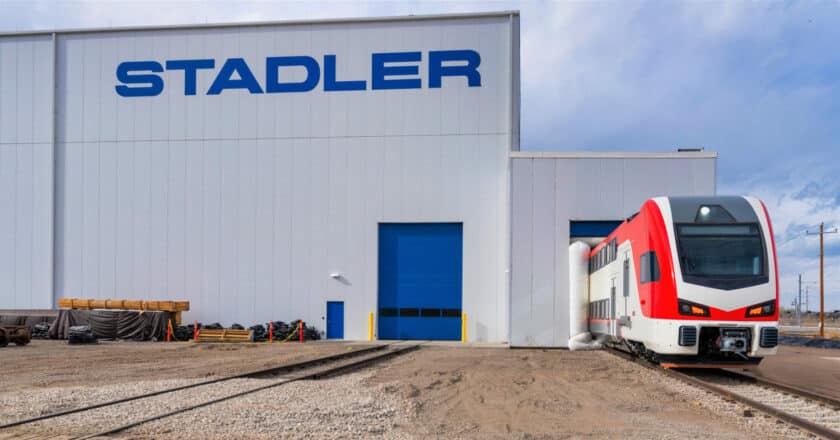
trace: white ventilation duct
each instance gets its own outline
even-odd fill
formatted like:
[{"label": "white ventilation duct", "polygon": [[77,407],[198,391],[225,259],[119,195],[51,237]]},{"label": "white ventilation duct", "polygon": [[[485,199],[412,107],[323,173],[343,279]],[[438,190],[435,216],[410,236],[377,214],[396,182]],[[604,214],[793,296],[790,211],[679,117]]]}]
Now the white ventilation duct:
[{"label": "white ventilation duct", "polygon": [[569,312],[570,338],[568,344],[570,350],[596,349],[601,347],[600,343],[592,340],[588,327],[589,279],[589,258],[590,248],[585,242],[577,241],[569,245]]}]

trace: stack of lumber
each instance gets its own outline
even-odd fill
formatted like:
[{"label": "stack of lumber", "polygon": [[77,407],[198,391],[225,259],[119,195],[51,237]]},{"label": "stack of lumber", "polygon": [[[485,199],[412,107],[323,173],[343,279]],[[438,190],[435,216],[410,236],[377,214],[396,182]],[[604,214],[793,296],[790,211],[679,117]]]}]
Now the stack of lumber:
[{"label": "stack of lumber", "polygon": [[142,310],[155,311],[166,311],[172,313],[175,325],[180,325],[181,321],[181,313],[190,309],[189,301],[154,301],[109,299],[105,300],[97,299],[60,298],[58,302],[59,307],[65,309],[85,309],[89,310],[96,309]]},{"label": "stack of lumber", "polygon": [[222,329],[199,329],[197,342],[252,342],[254,339],[254,330]]}]

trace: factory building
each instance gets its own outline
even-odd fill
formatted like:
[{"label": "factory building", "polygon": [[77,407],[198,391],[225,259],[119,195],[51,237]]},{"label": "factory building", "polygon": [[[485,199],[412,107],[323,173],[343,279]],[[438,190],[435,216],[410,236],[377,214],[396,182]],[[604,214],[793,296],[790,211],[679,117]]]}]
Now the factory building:
[{"label": "factory building", "polygon": [[149,28],[79,30],[0,34],[0,271],[0,309],[52,309],[60,298],[187,300],[192,304],[185,320],[245,324],[301,318],[335,338],[367,339],[371,312],[376,339],[461,339],[463,323],[469,341],[508,342],[516,346],[565,346],[568,338],[568,281],[566,252],[570,239],[601,237],[653,195],[714,194],[716,154],[702,152],[631,154],[528,152],[520,143],[519,15],[515,12],[480,14]]}]

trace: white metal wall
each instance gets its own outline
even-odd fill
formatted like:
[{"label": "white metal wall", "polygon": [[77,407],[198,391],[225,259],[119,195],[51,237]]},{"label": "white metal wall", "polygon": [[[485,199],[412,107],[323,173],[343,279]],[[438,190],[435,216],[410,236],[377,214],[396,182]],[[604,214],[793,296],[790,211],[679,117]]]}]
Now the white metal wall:
[{"label": "white metal wall", "polygon": [[53,208],[52,91],[53,60],[51,35],[0,38],[0,308],[52,308],[52,212]]},{"label": "white metal wall", "polygon": [[645,199],[656,196],[699,195],[716,194],[716,155],[712,153],[636,154],[578,154],[526,153],[515,153],[512,162],[512,214],[510,342],[512,346],[537,346],[566,347],[569,336],[568,257],[570,220],[621,220],[638,211]]},{"label": "white metal wall", "polygon": [[[382,22],[308,24],[228,28],[59,34],[57,50],[57,144],[56,291],[60,297],[189,299],[193,310],[185,318],[243,324],[301,317],[323,329],[326,300],[345,300],[345,338],[365,338],[368,312],[377,309],[377,222],[464,222],[464,309],[469,315],[470,339],[499,341],[507,337],[508,154],[512,147],[511,122],[519,117],[512,113],[512,45],[519,45],[512,29],[513,15],[491,17]],[[370,79],[370,54],[376,51],[416,51],[424,52],[420,69],[424,89],[325,93],[320,86],[311,92],[253,96],[242,90],[226,91],[219,96],[203,96],[215,74],[199,70],[197,96],[184,96],[183,72],[164,73],[165,91],[153,98],[121,98],[114,92],[116,67],[121,61],[216,58],[216,73],[225,58],[244,57],[258,79],[265,78],[265,56],[337,54],[339,79]],[[437,49],[472,49],[481,53],[481,87],[467,87],[464,78],[445,78],[441,89],[426,88],[426,51]],[[334,271],[343,274],[346,283],[329,278]]]}]

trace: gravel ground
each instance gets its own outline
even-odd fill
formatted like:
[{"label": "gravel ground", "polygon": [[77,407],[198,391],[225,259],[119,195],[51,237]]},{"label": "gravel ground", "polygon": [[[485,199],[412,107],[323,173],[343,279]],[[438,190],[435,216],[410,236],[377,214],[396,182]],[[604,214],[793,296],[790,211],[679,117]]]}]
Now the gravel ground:
[{"label": "gravel ground", "polygon": [[199,381],[199,379],[183,380],[140,381],[135,383],[116,386],[92,387],[58,387],[26,392],[0,392],[0,423],[5,423],[96,403],[103,402],[192,383]]},{"label": "gravel ground", "polygon": [[826,427],[840,433],[840,408],[829,406],[820,401],[803,398],[793,394],[727,376],[723,376],[713,372],[706,371],[696,377],[725,389],[734,394],[746,397],[755,401],[760,402]]},{"label": "gravel ground", "polygon": [[[737,402],[722,397],[671,378],[663,378],[654,372],[646,371],[646,373],[655,374],[659,380],[663,380],[663,384],[677,393],[685,400],[690,400],[690,404],[707,411],[718,417],[727,419],[742,427],[753,436],[757,438],[814,439],[814,437],[774,418]],[[650,377],[651,380],[656,380],[656,377]]]},{"label": "gravel ground", "polygon": [[350,347],[361,348],[370,345],[327,341],[309,342],[304,344],[290,343],[197,344],[190,342],[162,343],[158,342],[106,341],[91,345],[69,345],[66,341],[48,340],[33,340],[31,344],[23,347],[11,346],[2,349],[0,354],[3,370],[0,391],[43,389],[74,386],[98,386],[145,381],[218,377],[344,352]]},{"label": "gravel ground", "polygon": [[150,436],[161,433],[177,433],[178,438],[251,438],[255,439],[294,438],[356,438],[363,437],[406,438],[394,430],[408,413],[401,411],[402,403],[393,396],[362,384],[374,373],[367,371],[325,380],[298,382],[262,391],[214,406],[197,410],[166,420],[158,421],[130,431],[129,436]]},{"label": "gravel ground", "polygon": [[[400,402],[392,396],[361,384],[374,372],[367,371],[319,381],[305,381],[290,383],[140,426],[120,435],[126,438],[255,439],[294,438],[403,437],[393,431],[401,419]],[[280,381],[276,379],[240,379],[194,389],[180,393],[144,399],[142,404],[132,402],[38,423],[14,431],[19,434],[55,435],[60,434],[90,434],[177,408],[252,389]],[[43,412],[46,407],[57,402],[64,408],[172,386],[185,385],[193,381],[176,380],[172,381],[142,382],[136,384],[95,388],[60,388],[23,395],[0,397],[3,408],[17,407],[13,412],[4,411],[3,420],[19,419],[29,414]]]}]

